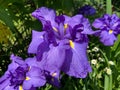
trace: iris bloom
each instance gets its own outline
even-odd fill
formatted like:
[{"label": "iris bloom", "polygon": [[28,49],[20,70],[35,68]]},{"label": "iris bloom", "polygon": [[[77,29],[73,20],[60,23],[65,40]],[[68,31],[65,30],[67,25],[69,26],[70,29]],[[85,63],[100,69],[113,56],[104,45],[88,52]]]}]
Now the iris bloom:
[{"label": "iris bloom", "polygon": [[118,16],[115,15],[117,14],[110,15],[106,14],[102,17],[97,19],[93,22],[93,25],[94,27],[99,29],[98,36],[99,34],[100,40],[104,45],[109,46],[114,44],[114,43],[117,39],[117,35],[120,34],[120,20]]},{"label": "iris bloom", "polygon": [[[81,15],[78,15],[71,17],[65,15],[61,15],[57,16],[54,10],[46,8],[47,7],[41,7],[33,12],[32,15],[33,16],[42,22],[43,28],[43,30],[44,31],[40,32],[33,30],[32,33],[32,40],[30,44],[28,49],[28,53],[32,53],[37,55],[37,60],[41,62],[43,66],[43,69],[47,72],[49,72],[49,74],[52,78],[51,77],[51,81],[54,81],[56,86],[56,83],[59,83],[60,76],[60,72],[62,71],[71,76],[73,76],[77,78],[85,78],[90,71],[91,73],[91,69],[87,56],[86,51],[88,43],[87,33],[88,34],[92,34],[94,33],[91,28],[89,23],[88,20]],[[58,81],[56,80],[57,78],[58,80]]]},{"label": "iris bloom", "polygon": [[89,5],[86,5],[80,8],[78,13],[86,16],[90,15],[94,15],[96,13],[96,9]]},{"label": "iris bloom", "polygon": [[5,73],[0,79],[0,90],[36,90],[35,86],[36,87],[39,87],[44,85],[46,81],[44,76],[43,76],[41,71],[39,67],[38,69],[36,62],[35,64],[35,58],[28,58],[25,62],[22,60],[23,59],[17,56],[14,56],[12,53],[11,57],[12,63],[8,66],[8,70]]}]

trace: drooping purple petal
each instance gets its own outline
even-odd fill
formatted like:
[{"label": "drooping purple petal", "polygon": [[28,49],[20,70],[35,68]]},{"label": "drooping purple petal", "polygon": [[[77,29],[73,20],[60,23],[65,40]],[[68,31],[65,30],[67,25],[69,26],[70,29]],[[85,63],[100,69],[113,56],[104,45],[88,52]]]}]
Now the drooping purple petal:
[{"label": "drooping purple petal", "polygon": [[46,56],[47,56],[45,66],[44,65],[45,70],[46,70],[53,73],[60,70],[62,65],[65,58],[65,51],[64,46],[62,49],[62,46],[56,46],[58,47],[51,46],[50,50],[49,51]]},{"label": "drooping purple petal", "polygon": [[[7,78],[5,79],[1,82],[0,83],[0,90],[4,90],[6,87],[10,85],[10,78],[8,77],[9,78],[5,77]],[[0,82],[1,80],[5,75],[4,76],[0,78]]]},{"label": "drooping purple petal", "polygon": [[28,49],[28,53],[31,53],[36,54],[37,53],[37,49],[39,45],[43,42],[43,36],[45,32],[44,31],[42,32],[34,31],[33,29],[32,34],[32,40],[30,44]]},{"label": "drooping purple petal", "polygon": [[[67,51],[68,59],[67,57],[64,63],[66,64],[62,66],[65,67],[61,69],[67,74],[71,76],[73,76],[77,78],[85,78],[86,77],[88,73],[92,71],[89,63],[87,57],[86,53],[87,43],[80,43],[82,44],[76,43],[74,41],[74,46],[71,50]],[[71,55],[68,55],[69,54]]]},{"label": "drooping purple petal", "polygon": [[110,44],[110,46],[114,44],[114,43],[117,39],[115,35],[114,34],[110,34],[106,31],[102,31],[100,35],[100,41],[105,45],[109,46]]},{"label": "drooping purple petal", "polygon": [[[6,86],[3,90],[18,90],[18,88],[14,88],[13,86],[10,86],[10,85]],[[2,90],[2,89],[1,89]]]}]

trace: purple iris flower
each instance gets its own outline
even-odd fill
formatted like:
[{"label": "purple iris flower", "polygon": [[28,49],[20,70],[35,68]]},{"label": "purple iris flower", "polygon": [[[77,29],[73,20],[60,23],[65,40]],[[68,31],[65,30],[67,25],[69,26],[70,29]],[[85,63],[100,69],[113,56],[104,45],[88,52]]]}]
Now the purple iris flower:
[{"label": "purple iris flower", "polygon": [[109,46],[113,45],[114,43],[117,39],[117,35],[120,34],[120,19],[116,14],[110,15],[106,14],[102,17],[97,19],[93,22],[93,25],[94,27],[99,29],[98,33],[97,34],[100,38],[100,40],[104,45]]},{"label": "purple iris flower", "polygon": [[54,10],[46,8],[47,7],[41,7],[33,12],[32,15],[33,16],[42,22],[44,31],[40,32],[36,31],[33,30],[32,35],[32,40],[30,44],[28,49],[28,53],[32,53],[37,55],[37,60],[41,62],[43,65],[43,69],[47,72],[48,72],[51,77],[52,77],[51,82],[52,80],[55,84],[59,82],[60,76],[60,72],[62,71],[71,76],[73,76],[77,78],[84,78],[86,77],[88,73],[92,71],[87,57],[86,51],[88,43],[88,39],[87,34],[94,34],[90,26],[88,19],[84,18],[82,15],[78,15],[71,17],[65,15],[61,15],[57,16]]},{"label": "purple iris flower", "polygon": [[96,9],[89,5],[86,5],[80,8],[78,13],[86,16],[90,15],[94,15],[96,13]]},{"label": "purple iris flower", "polygon": [[12,53],[11,57],[12,63],[8,66],[8,70],[5,73],[0,79],[0,90],[36,90],[36,87],[39,87],[44,85],[46,81],[45,76],[43,74],[42,70],[38,67],[37,66],[35,59],[36,58],[29,58],[25,61],[23,61],[23,59],[17,56],[14,56]]}]

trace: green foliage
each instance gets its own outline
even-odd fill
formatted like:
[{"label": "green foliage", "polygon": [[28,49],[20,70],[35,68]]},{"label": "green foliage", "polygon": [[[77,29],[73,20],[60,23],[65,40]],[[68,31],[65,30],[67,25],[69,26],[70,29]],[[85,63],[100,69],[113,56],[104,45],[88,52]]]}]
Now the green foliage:
[{"label": "green foliage", "polygon": [[[107,12],[110,13],[117,13],[120,17],[120,1],[118,0],[111,0],[112,2],[112,8],[114,9],[110,10],[111,6],[109,6],[111,2],[105,2],[110,0],[0,0],[0,21],[7,27],[12,31],[11,35],[7,35],[6,37],[9,41],[7,43],[3,42],[0,43],[0,75],[3,75],[4,73],[7,69],[9,62],[10,64],[10,60],[9,58],[10,54],[14,53],[24,58],[28,57],[27,53],[27,49],[29,44],[31,40],[31,30],[33,29],[41,31],[42,26],[40,22],[31,17],[31,13],[37,8],[44,6],[55,9],[57,12],[57,14],[66,14],[71,16],[77,14],[80,7],[85,5],[86,4],[92,5],[92,6],[96,8],[97,12],[96,15],[87,17],[90,21],[91,23],[97,18],[101,16],[106,13],[106,9],[105,9],[107,6]],[[63,79],[62,77],[61,84],[62,82],[62,87],[58,89],[48,84],[45,84],[47,85],[40,88],[38,89],[41,90],[113,90],[120,90],[120,34],[118,37],[118,41],[115,42],[114,46],[110,47],[106,47],[101,44],[98,39],[98,38],[90,36],[90,41],[89,46],[87,51],[88,51],[89,60],[93,69],[93,71],[89,74],[87,78],[83,79],[78,79],[62,74]],[[2,35],[4,32],[0,30],[0,34]],[[6,28],[2,28],[2,30],[5,30]],[[1,41],[1,36],[0,38]]]}]

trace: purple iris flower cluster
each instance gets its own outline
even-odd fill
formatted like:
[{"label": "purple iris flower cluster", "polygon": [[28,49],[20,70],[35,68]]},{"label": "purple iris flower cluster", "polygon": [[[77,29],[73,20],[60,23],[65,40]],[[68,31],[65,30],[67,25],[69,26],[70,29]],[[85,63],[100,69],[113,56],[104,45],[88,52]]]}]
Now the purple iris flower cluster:
[{"label": "purple iris flower cluster", "polygon": [[0,90],[36,90],[35,87],[38,87],[43,86],[46,82],[46,80],[43,72],[40,67],[38,67],[36,60],[36,58],[35,57],[31,58],[28,58],[24,61],[21,57],[15,56],[13,53],[10,58],[12,61],[12,62],[8,67],[8,69],[5,73],[0,79]]},{"label": "purple iris flower cluster", "polygon": [[80,8],[78,13],[86,16],[93,15],[95,15],[96,11],[97,10],[93,7],[89,5],[84,5],[84,6]]},{"label": "purple iris flower cluster", "polygon": [[40,87],[46,84],[47,83],[49,83],[55,86],[60,87],[61,72],[62,73],[64,73],[70,76],[78,78],[84,78],[86,77],[88,73],[92,71],[90,64],[88,61],[87,54],[87,48],[89,40],[88,39],[88,35],[96,34],[100,36],[100,40],[105,44],[103,45],[113,45],[115,40],[117,40],[116,36],[120,33],[119,27],[120,25],[120,20],[115,14],[111,16],[106,14],[102,18],[96,19],[93,23],[93,27],[101,29],[97,31],[93,31],[91,28],[89,21],[81,15],[76,15],[72,17],[71,17],[64,15],[56,15],[55,11],[51,9],[45,7],[41,7],[33,12],[32,16],[39,20],[42,23],[43,27],[43,31],[39,32],[34,30],[32,32],[32,40],[28,48],[28,53],[31,54],[35,54],[35,56],[33,57],[29,57],[24,60],[20,57],[16,56],[13,53],[10,58],[13,62],[8,66],[8,70],[5,73],[0,79],[0,90],[36,90],[36,87]]},{"label": "purple iris flower cluster", "polygon": [[97,34],[95,35],[99,36],[101,42],[106,46],[110,46],[114,44],[114,43],[117,39],[117,35],[120,34],[120,18],[115,14],[112,15],[106,14],[104,15],[102,16],[104,17],[99,18],[94,21],[92,25],[96,28],[99,29]]}]

